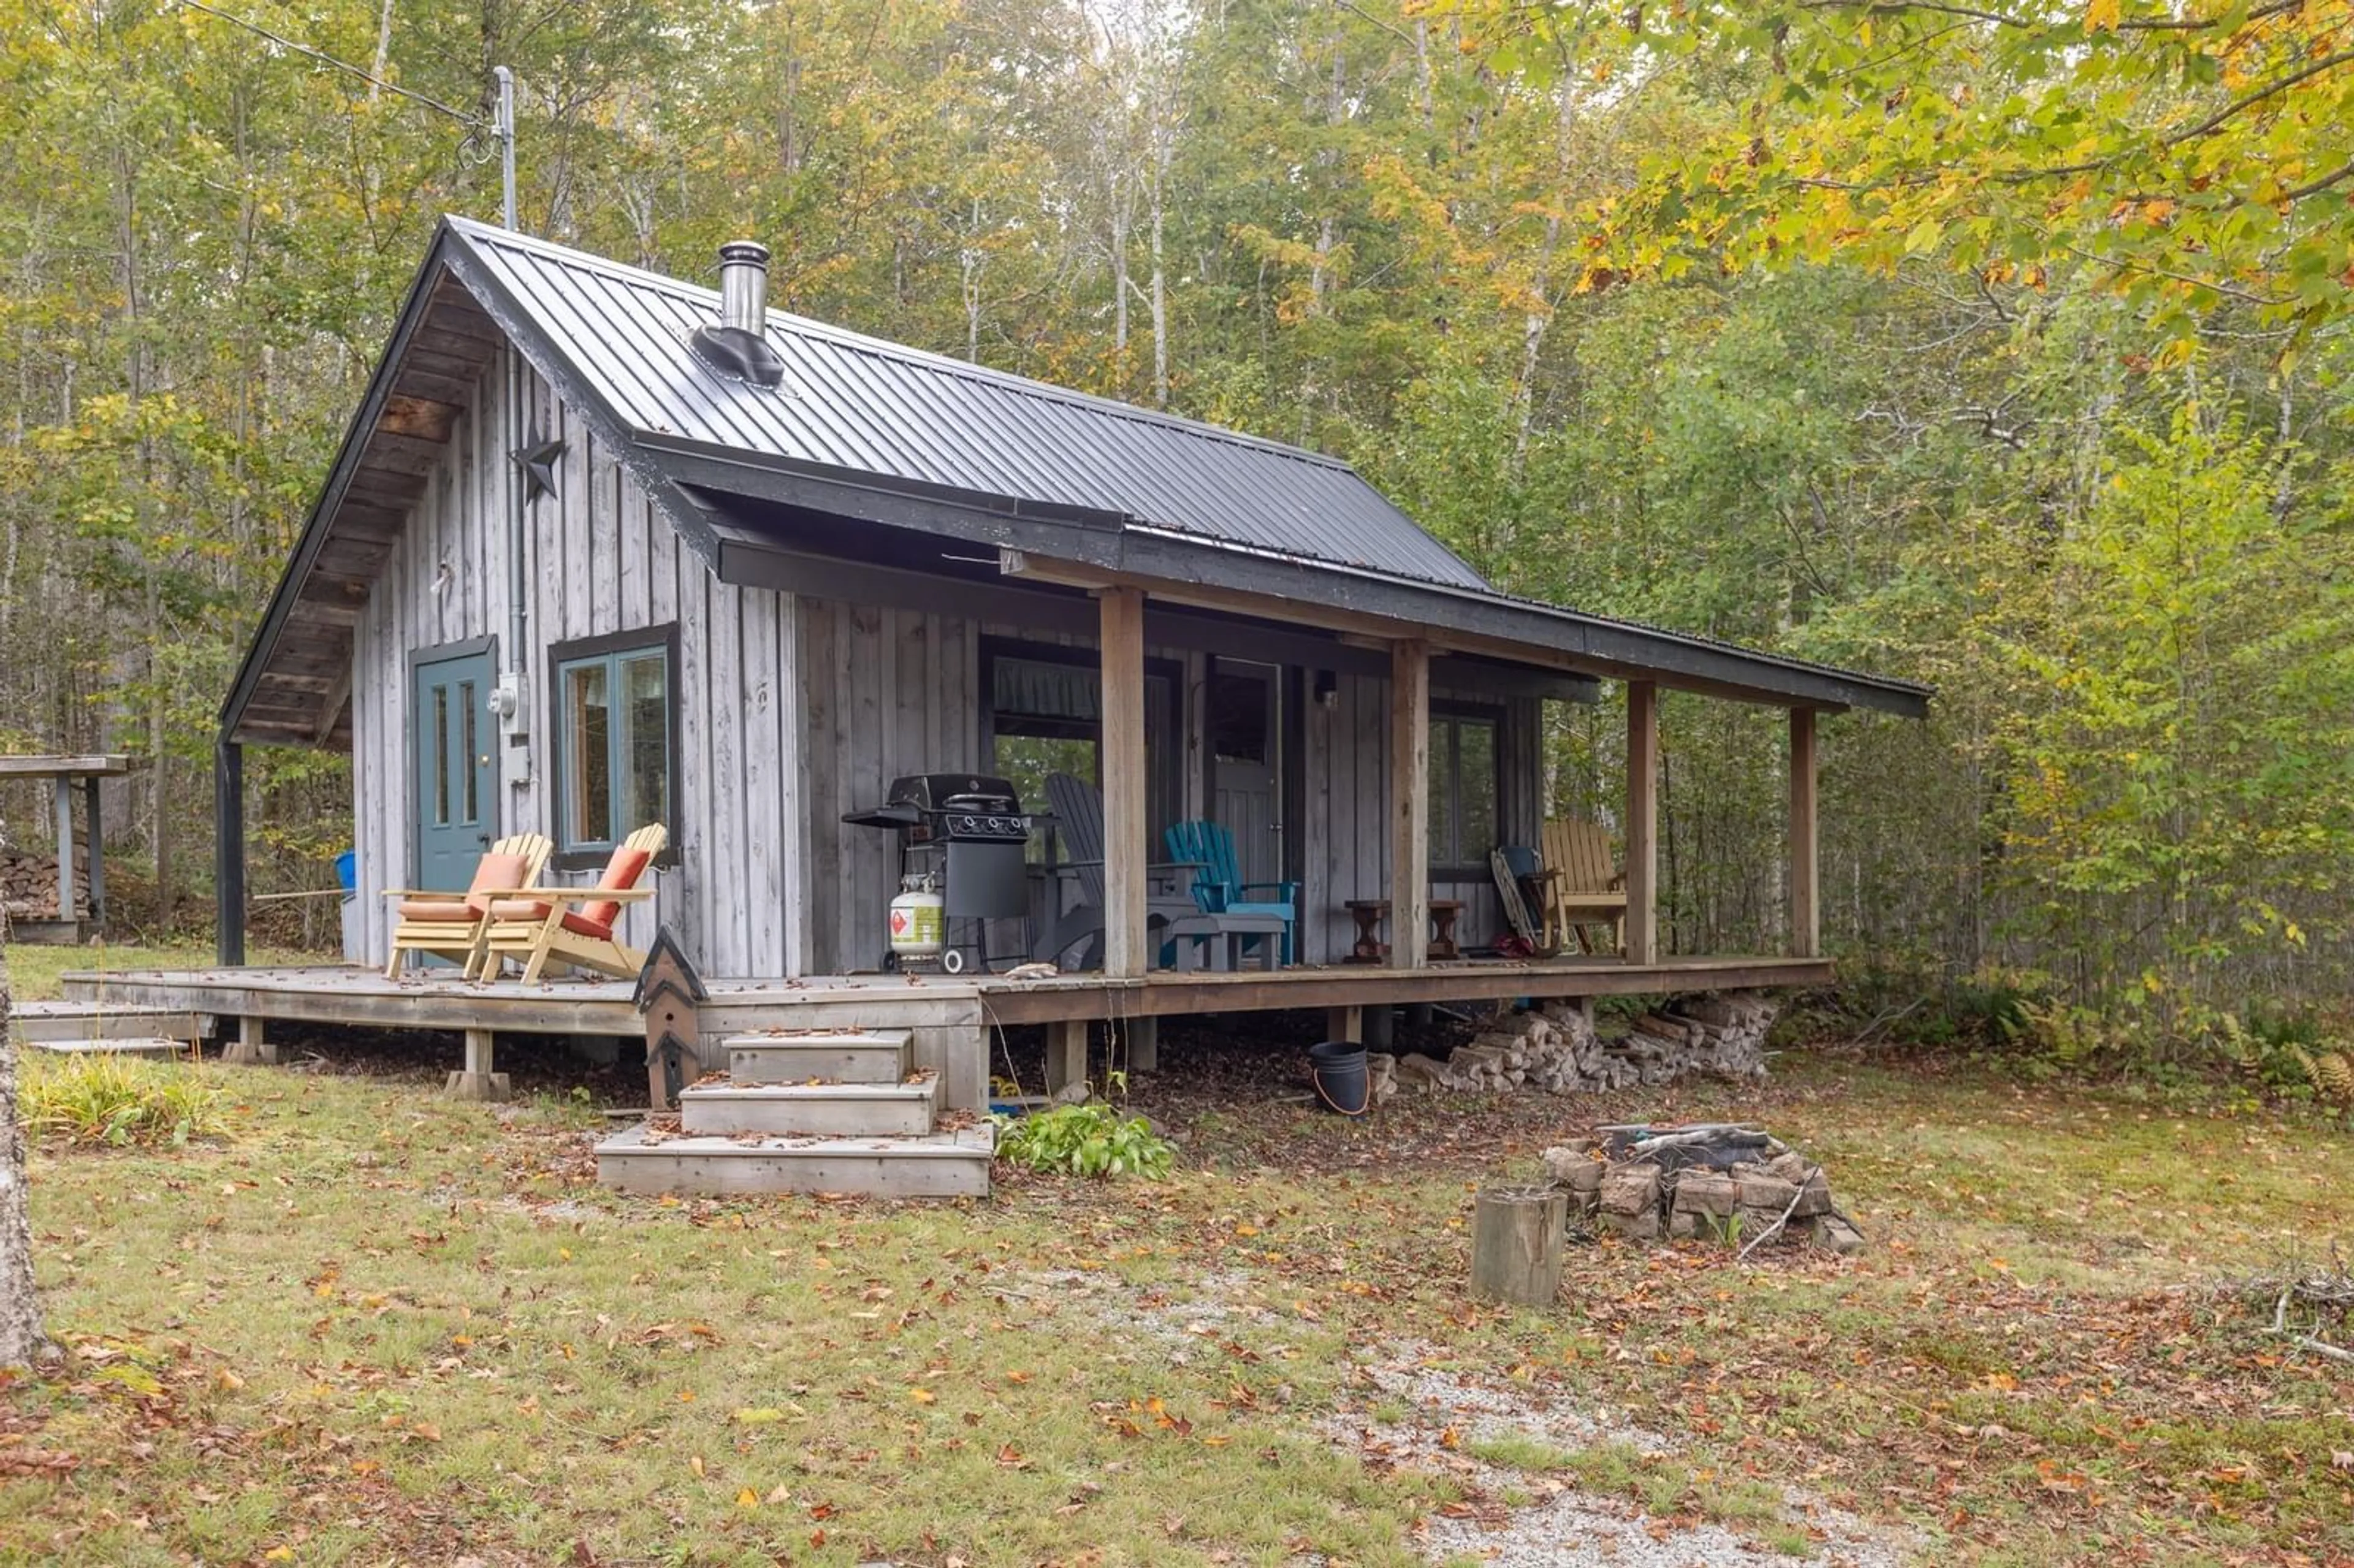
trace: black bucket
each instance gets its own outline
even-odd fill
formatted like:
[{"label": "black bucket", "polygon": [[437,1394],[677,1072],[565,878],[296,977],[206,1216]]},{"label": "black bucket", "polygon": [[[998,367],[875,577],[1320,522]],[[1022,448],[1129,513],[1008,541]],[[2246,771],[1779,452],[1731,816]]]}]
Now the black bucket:
[{"label": "black bucket", "polygon": [[1361,1043],[1332,1042],[1312,1045],[1309,1053],[1313,1081],[1319,1100],[1330,1110],[1352,1117],[1363,1115],[1368,1108],[1369,1090],[1366,1053]]}]

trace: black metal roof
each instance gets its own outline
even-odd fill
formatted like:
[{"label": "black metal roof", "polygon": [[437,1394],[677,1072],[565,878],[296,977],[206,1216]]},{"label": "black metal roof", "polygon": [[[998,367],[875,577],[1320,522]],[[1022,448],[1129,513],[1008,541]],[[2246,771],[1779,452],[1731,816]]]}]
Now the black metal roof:
[{"label": "black metal roof", "polygon": [[772,390],[715,374],[687,351],[689,334],[716,319],[716,291],[465,219],[450,218],[449,228],[521,307],[547,323],[583,379],[631,429],[895,479],[1114,513],[1182,533],[1432,582],[1482,588],[1482,578],[1339,460],[980,366],[770,310],[767,339],[784,360],[784,384]]}]

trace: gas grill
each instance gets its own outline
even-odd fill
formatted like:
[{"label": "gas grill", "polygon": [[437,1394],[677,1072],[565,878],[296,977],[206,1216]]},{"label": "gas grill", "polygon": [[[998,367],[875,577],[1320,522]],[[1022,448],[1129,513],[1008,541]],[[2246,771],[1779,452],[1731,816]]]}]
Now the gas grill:
[{"label": "gas grill", "polygon": [[902,883],[912,874],[928,877],[942,897],[947,922],[967,922],[965,941],[949,940],[941,956],[941,966],[953,973],[963,969],[967,954],[987,967],[984,929],[970,922],[1028,917],[1029,908],[1025,847],[1034,825],[1011,781],[996,776],[931,772],[895,779],[882,805],[844,813],[844,823],[892,830],[899,836]]}]

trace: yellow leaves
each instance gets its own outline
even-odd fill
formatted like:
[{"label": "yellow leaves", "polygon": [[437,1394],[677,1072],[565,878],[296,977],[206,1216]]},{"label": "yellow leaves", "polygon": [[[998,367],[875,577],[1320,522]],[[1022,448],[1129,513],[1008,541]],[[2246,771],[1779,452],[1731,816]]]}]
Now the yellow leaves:
[{"label": "yellow leaves", "polygon": [[2122,0],[2088,0],[2085,12],[2085,28],[2088,33],[2117,32],[2121,19]]},{"label": "yellow leaves", "polygon": [[916,1404],[928,1405],[937,1402],[937,1395],[930,1390],[920,1386],[909,1389],[909,1398]]},{"label": "yellow leaves", "polygon": [[752,1488],[747,1486],[740,1489],[735,1499],[736,1505],[738,1509],[749,1510],[758,1507],[760,1501],[758,1495]]}]

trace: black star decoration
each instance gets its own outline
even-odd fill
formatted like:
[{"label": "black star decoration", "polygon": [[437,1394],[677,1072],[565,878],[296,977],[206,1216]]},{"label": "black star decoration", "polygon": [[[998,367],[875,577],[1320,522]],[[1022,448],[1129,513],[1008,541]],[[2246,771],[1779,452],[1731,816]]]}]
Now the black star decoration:
[{"label": "black star decoration", "polygon": [[544,438],[534,429],[525,446],[514,451],[510,456],[524,476],[526,503],[544,494],[554,495],[557,491],[555,464],[567,448],[562,439]]}]

